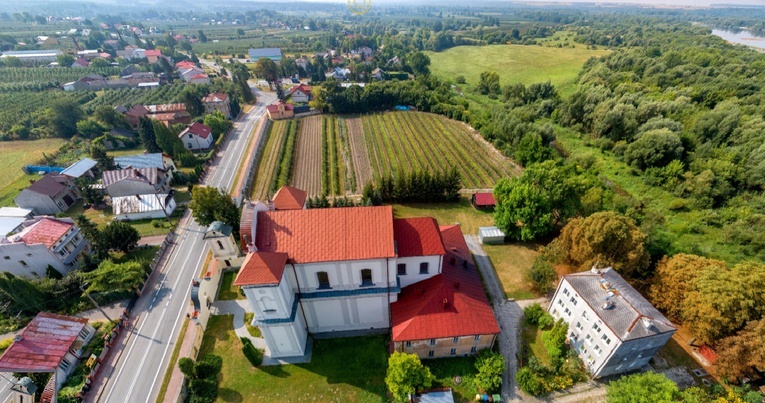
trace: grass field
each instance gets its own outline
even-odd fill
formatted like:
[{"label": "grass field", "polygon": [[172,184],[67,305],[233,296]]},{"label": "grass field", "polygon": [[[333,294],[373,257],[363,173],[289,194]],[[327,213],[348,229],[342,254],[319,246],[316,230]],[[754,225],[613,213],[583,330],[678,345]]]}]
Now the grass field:
[{"label": "grass field", "polygon": [[[532,356],[537,358],[544,365],[550,365],[551,359],[544,345],[542,338],[542,331],[538,326],[532,325],[524,324],[522,330],[522,347],[528,355],[524,354],[524,360],[526,360]],[[527,362],[523,362],[524,366]]]},{"label": "grass field", "polygon": [[238,273],[239,272],[231,271],[223,274],[223,277],[221,281],[220,289],[218,295],[218,300],[228,300],[245,299],[239,292],[240,288],[239,286],[234,286],[233,283]]},{"label": "grass field", "polygon": [[42,159],[43,153],[50,155],[59,148],[67,141],[57,138],[44,139],[28,141],[16,141],[0,142],[0,172],[6,173],[0,177],[0,206],[14,206],[13,200],[21,190],[29,185],[29,180],[39,178],[39,175],[25,175],[21,168],[22,166],[35,163]]},{"label": "grass field", "polygon": [[499,74],[501,85],[517,83],[528,84],[550,80],[562,94],[573,92],[574,82],[585,61],[592,57],[600,56],[609,52],[605,50],[588,50],[582,47],[573,49],[542,46],[508,45],[491,45],[489,46],[462,46],[451,48],[442,52],[426,52],[431,60],[431,71],[441,78],[453,80],[460,75],[465,77],[469,87],[475,86],[479,81],[480,74],[485,71],[494,71]]},{"label": "grass field", "polygon": [[261,402],[284,401],[349,402],[387,402],[384,380],[388,356],[385,336],[329,339],[314,341],[312,361],[307,364],[274,366],[254,368],[243,355],[241,343],[233,330],[233,316],[211,316],[201,346],[199,355],[216,354],[223,358],[223,366],[220,377],[218,402]]}]

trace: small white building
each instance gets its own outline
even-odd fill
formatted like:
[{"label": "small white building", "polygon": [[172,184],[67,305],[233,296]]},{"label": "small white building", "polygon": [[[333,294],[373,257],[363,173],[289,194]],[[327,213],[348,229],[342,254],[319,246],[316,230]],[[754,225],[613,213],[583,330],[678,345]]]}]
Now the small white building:
[{"label": "small white building", "polygon": [[213,143],[213,136],[211,132],[211,128],[195,121],[187,128],[181,132],[178,136],[182,141],[185,147],[190,150],[201,150],[210,148]]},{"label": "small white building", "polygon": [[482,244],[500,244],[504,243],[505,238],[506,234],[494,226],[490,227],[480,227],[478,232],[479,240]]},{"label": "small white building", "polygon": [[60,273],[64,275],[77,266],[81,253],[87,253],[89,249],[88,243],[70,218],[37,217],[23,223],[22,228],[18,233],[0,239],[0,271],[8,272],[18,276],[39,278],[45,277],[48,266],[52,267]]},{"label": "small white building", "polygon": [[594,267],[591,271],[566,275],[561,279],[548,310],[555,319],[561,319],[569,325],[568,339],[572,349],[576,351],[593,377],[597,378],[636,370],[647,364],[654,355],[672,336],[678,329],[619,275],[612,268],[598,269]]},{"label": "small white building", "polygon": [[174,211],[177,206],[173,196],[169,194],[142,194],[144,195],[123,196],[112,198],[112,207],[116,219],[122,221],[127,221],[145,219],[157,219],[169,217]]}]

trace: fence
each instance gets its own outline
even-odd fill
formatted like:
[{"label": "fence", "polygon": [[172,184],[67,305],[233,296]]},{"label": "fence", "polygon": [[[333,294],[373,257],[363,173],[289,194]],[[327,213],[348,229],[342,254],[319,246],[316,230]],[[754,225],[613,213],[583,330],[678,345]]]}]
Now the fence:
[{"label": "fence", "polygon": [[253,172],[257,167],[257,163],[265,147],[267,140],[268,131],[271,124],[271,120],[266,118],[265,115],[261,119],[263,120],[256,148],[245,174],[245,180],[237,200],[240,207],[245,195],[249,199],[251,188],[255,178]]}]

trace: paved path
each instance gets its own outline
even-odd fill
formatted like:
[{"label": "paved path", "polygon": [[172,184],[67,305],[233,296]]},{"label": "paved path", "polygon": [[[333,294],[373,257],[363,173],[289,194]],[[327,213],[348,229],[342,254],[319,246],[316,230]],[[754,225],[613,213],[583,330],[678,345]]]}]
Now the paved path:
[{"label": "paved path", "polygon": [[140,238],[138,242],[138,246],[146,245],[157,246],[161,245],[164,241],[167,236],[167,234],[163,234],[165,235],[159,235],[145,236]]},{"label": "paved path", "polygon": [[498,337],[500,352],[505,358],[506,370],[504,374],[501,394],[504,401],[519,400],[524,399],[519,395],[515,380],[517,368],[517,355],[520,342],[520,328],[523,317],[523,310],[516,302],[507,300],[504,291],[493,267],[488,257],[483,250],[477,237],[472,235],[466,235],[465,238],[470,250],[474,257],[490,294],[495,315],[502,331]]}]

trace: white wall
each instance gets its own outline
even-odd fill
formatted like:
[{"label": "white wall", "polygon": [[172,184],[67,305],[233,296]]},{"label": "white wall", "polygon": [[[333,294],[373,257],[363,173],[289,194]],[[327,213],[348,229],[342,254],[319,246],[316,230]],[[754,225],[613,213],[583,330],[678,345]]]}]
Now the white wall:
[{"label": "white wall", "polygon": [[284,281],[284,275],[282,280],[278,286],[250,287],[243,287],[244,291],[256,320],[279,319],[288,318],[291,314],[295,295],[287,281]]},{"label": "white wall", "polygon": [[165,208],[165,211],[161,210],[157,210],[141,212],[130,213],[120,214],[115,216],[116,219],[121,221],[130,220],[153,219],[164,219],[170,216],[176,208],[176,203],[172,197]]},{"label": "white wall", "polygon": [[213,141],[213,136],[211,133],[206,139],[199,136],[191,133],[187,133],[181,137],[181,141],[182,140],[185,147],[192,150],[203,149],[209,148]]},{"label": "white wall", "polygon": [[[53,267],[63,275],[67,274],[69,268],[60,261],[42,244],[30,245],[26,245],[22,243],[15,243],[11,244],[0,244],[0,271],[12,273],[17,276],[30,277],[45,277],[48,264]],[[26,265],[22,264],[23,261]]]},{"label": "white wall", "polygon": [[319,288],[317,273],[324,272],[328,274],[331,290],[348,290],[361,288],[361,269],[371,269],[373,287],[386,287],[386,281],[392,286],[396,286],[395,269],[395,259],[375,259],[370,260],[331,262],[304,264],[295,265],[301,292],[324,291]]},{"label": "white wall", "polygon": [[[398,276],[402,288],[415,283],[432,277],[441,272],[442,264],[442,255],[433,255],[435,256],[411,257],[399,258],[395,259],[396,263],[396,268],[394,273],[397,273],[397,264],[406,264],[406,275]],[[420,274],[420,263],[424,262],[428,262],[429,266],[428,274]]]},{"label": "white wall", "polygon": [[389,327],[388,303],[387,294],[372,294],[328,299],[303,299],[302,303],[305,313],[309,331],[313,333],[385,328]]},{"label": "white wall", "polygon": [[307,338],[307,332],[304,319],[302,312],[298,309],[294,322],[274,325],[259,325],[264,338],[269,348],[272,357],[280,357],[301,356],[305,354],[305,349]]}]

